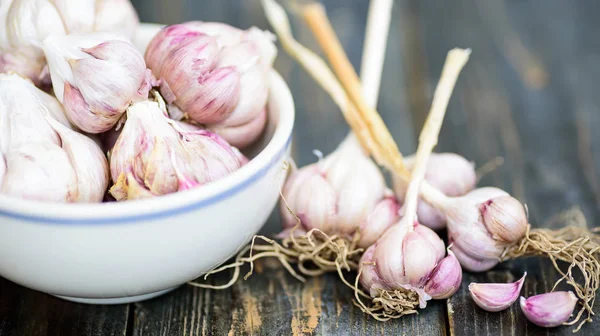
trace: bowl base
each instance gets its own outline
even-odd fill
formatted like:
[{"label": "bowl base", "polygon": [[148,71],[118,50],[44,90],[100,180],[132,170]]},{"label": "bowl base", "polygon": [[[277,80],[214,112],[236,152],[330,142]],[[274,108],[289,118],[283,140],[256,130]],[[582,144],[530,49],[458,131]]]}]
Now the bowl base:
[{"label": "bowl base", "polygon": [[154,298],[167,293],[177,288],[178,286],[175,287],[151,293],[139,295],[122,297],[110,298],[84,298],[54,295],[56,297],[69,301],[86,304],[103,305],[110,305],[123,304],[137,302],[146,300]]}]

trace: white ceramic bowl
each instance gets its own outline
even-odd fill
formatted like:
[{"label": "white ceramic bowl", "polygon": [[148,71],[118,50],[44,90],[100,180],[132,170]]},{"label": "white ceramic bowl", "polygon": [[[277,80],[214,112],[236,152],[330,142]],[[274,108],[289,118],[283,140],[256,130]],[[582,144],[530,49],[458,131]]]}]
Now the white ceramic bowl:
[{"label": "white ceramic bowl", "polygon": [[[195,189],[145,200],[96,204],[55,204],[21,200],[0,195],[0,276],[27,287],[78,302],[102,304],[133,302],[157,296],[201,275],[231,257],[259,231],[276,205],[285,173],[283,169],[284,161],[288,158],[294,121],[294,104],[289,90],[279,74],[272,72],[269,104],[269,123],[262,143],[257,145],[263,149],[246,165],[224,178]],[[157,25],[142,26],[143,39],[136,41],[141,48],[157,31]]]}]

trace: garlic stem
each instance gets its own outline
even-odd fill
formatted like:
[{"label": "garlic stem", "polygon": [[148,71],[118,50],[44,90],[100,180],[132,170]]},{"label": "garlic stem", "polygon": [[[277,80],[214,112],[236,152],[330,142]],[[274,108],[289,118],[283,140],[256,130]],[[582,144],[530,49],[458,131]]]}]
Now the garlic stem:
[{"label": "garlic stem", "polygon": [[360,116],[364,122],[371,138],[383,155],[383,166],[395,172],[407,172],[403,164],[402,155],[388,130],[380,116],[375,109],[370,107],[367,103],[362,94],[359,79],[326,15],[325,10],[321,4],[316,3],[300,6],[302,15],[321,47],[324,51],[341,83],[342,86],[350,100],[357,109]]},{"label": "garlic stem", "polygon": [[[376,109],[379,96],[382,72],[384,64],[388,35],[391,18],[392,0],[371,0],[368,12],[362,53],[360,77],[363,94],[369,106]],[[351,130],[342,142],[357,148],[362,148],[357,138]]]},{"label": "garlic stem", "polygon": [[412,178],[407,189],[404,215],[408,217],[407,223],[412,223],[416,214],[417,203],[419,194],[419,189],[421,182],[424,178],[426,170],[427,162],[432,151],[437,144],[440,130],[442,125],[449,101],[460,72],[468,60],[471,52],[470,49],[460,49],[456,48],[449,51],[434,96],[431,108],[420,135],[419,144],[416,155],[416,161],[412,173]]}]

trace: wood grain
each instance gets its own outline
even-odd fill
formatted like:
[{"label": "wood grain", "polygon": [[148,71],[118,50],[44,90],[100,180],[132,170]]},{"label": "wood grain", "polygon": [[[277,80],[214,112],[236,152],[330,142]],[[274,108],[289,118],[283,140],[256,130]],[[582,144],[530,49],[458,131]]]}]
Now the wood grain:
[{"label": "wood grain", "polygon": [[0,277],[0,335],[12,336],[61,335],[92,335],[96,336],[111,335],[125,335],[127,331],[129,309],[128,305],[106,306],[95,306],[72,303],[38,292],[26,289]]}]

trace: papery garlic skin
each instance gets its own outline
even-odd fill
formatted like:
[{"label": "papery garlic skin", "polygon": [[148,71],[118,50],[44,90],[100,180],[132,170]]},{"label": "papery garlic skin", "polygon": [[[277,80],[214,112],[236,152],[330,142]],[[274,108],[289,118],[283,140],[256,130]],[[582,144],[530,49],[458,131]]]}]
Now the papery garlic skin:
[{"label": "papery garlic skin", "polygon": [[498,312],[506,309],[512,305],[516,301],[520,294],[527,272],[525,272],[521,279],[512,283],[471,283],[469,286],[469,292],[476,305],[485,310],[491,312]]},{"label": "papery garlic skin", "polygon": [[[374,290],[373,286],[386,290],[392,290],[402,288],[416,292],[419,296],[420,308],[426,307],[426,302],[433,297],[426,291],[430,289],[436,298],[443,298],[452,295],[457,289],[462,278],[460,265],[452,260],[455,256],[451,255],[445,258],[444,242],[431,229],[418,223],[407,223],[403,217],[398,223],[389,228],[377,242],[367,249],[360,262],[363,272],[367,277],[359,279],[363,287],[373,294]],[[442,283],[444,275],[449,275],[446,283]],[[367,266],[372,263],[376,266]]]},{"label": "papery garlic skin", "polygon": [[[464,269],[477,272],[488,270],[497,264],[504,249],[523,237],[527,226],[527,217],[523,205],[505,192],[497,188],[488,187],[476,189],[462,197],[449,198],[441,207],[447,218],[449,242],[453,244],[453,250]],[[484,215],[489,209],[493,209],[488,215]],[[512,234],[507,232],[512,230]]]},{"label": "papery garlic skin", "polygon": [[254,142],[265,127],[267,115],[265,109],[268,96],[268,78],[276,53],[272,35],[253,27],[245,31],[224,24],[193,21],[163,28],[153,39],[148,46],[145,56],[148,66],[156,77],[162,81],[160,89],[171,109],[176,109],[197,123],[206,124],[208,129],[218,133],[234,146],[245,147]]},{"label": "papery garlic skin", "polygon": [[[283,188],[282,194],[287,202],[281,202],[280,207],[284,228],[289,229],[297,225],[295,217],[287,210],[285,203],[289,206],[291,211],[300,219],[301,230],[308,231],[315,229],[321,230],[327,234],[352,235],[359,229],[373,212],[378,204],[388,195],[383,176],[376,165],[358,149],[347,146],[340,146],[337,150],[318,162],[301,168],[291,174]],[[383,227],[390,226],[386,222]]]},{"label": "papery garlic skin", "polygon": [[[454,153],[432,153],[428,161],[425,176],[425,180],[431,185],[446,195],[452,197],[464,195],[475,188],[476,184],[476,174],[473,163],[468,161],[463,157]],[[435,230],[443,229],[446,225],[446,219],[443,213],[434,207],[419,199],[417,210],[417,215],[420,223],[429,227]],[[394,184],[394,190],[400,202],[403,203],[406,194],[407,184],[402,178],[395,176],[393,180]],[[415,155],[405,157],[404,162],[407,169],[411,171],[415,161]]]},{"label": "papery garlic skin", "polygon": [[541,294],[527,298],[521,297],[520,300],[520,305],[524,314],[529,321],[541,327],[554,327],[559,326],[566,322],[571,316],[574,310],[578,300],[572,291],[558,291],[549,293]]},{"label": "papery garlic skin", "polygon": [[111,152],[110,159],[111,176],[114,183],[109,192],[118,200],[143,198],[167,194],[204,184],[226,176],[243,165],[247,161],[240,153],[215,134],[204,130],[191,131],[179,127],[177,123],[167,118],[157,103],[150,101],[141,101],[127,108],[127,120]]},{"label": "papery garlic skin", "polygon": [[83,35],[53,36],[48,38],[44,41],[44,51],[46,55],[56,97],[64,105],[66,113],[70,121],[84,131],[91,133],[102,133],[113,127],[122,116],[128,106],[133,102],[147,99],[149,88],[148,79],[144,60],[133,44],[121,36],[105,33],[95,33]]}]

